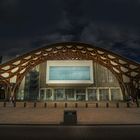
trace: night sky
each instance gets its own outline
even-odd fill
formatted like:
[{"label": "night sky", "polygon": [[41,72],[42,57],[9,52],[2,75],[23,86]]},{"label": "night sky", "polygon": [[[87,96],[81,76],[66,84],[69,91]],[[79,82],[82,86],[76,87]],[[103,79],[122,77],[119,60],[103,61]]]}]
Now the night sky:
[{"label": "night sky", "polygon": [[140,0],[0,0],[0,55],[4,56],[4,59],[7,60],[16,56],[27,52],[40,47],[43,43],[47,44],[59,42],[70,41],[74,41],[83,42],[91,44],[95,44],[97,47],[101,47],[112,51],[116,53],[124,56],[140,63]]}]

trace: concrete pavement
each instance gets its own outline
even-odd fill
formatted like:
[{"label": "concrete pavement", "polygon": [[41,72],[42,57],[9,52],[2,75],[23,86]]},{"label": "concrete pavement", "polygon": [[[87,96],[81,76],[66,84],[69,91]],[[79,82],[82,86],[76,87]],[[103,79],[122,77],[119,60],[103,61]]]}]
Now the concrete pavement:
[{"label": "concrete pavement", "polygon": [[132,140],[139,140],[140,138],[140,125],[106,125],[86,126],[62,126],[60,125],[56,126],[36,125],[0,125],[0,139],[3,140],[8,140],[6,139],[15,140],[107,140]]}]

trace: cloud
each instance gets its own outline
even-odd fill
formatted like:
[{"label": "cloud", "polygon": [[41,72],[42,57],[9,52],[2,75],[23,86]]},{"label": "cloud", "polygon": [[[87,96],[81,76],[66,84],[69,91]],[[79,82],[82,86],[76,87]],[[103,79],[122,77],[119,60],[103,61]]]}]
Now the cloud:
[{"label": "cloud", "polygon": [[66,11],[63,11],[62,14],[62,16],[59,22],[58,21],[58,25],[59,29],[64,30],[71,30],[72,29],[72,25],[70,20],[68,16]]},{"label": "cloud", "polygon": [[107,23],[109,24],[100,23],[102,24],[95,22],[96,23],[90,22],[87,27],[86,25],[85,27],[81,33],[80,40],[83,42],[92,43],[99,47],[104,48],[131,59],[133,59],[137,61],[140,61],[140,39],[139,32],[138,32],[134,30],[129,30],[129,28],[125,28],[122,26],[118,26],[111,24]]},{"label": "cloud", "polygon": [[0,40],[0,47],[2,51],[2,53],[0,55],[4,56],[3,57],[3,62],[5,62],[17,56],[17,55],[21,55],[30,51],[34,48],[32,48],[32,43],[31,39],[27,38],[24,38],[20,39],[16,40],[18,39],[12,39]]},{"label": "cloud", "polygon": [[62,34],[58,32],[58,33],[47,34],[47,35],[39,37],[38,39],[34,40],[33,45],[36,46],[40,46],[44,44],[47,44],[59,42],[63,42],[72,41],[73,39],[73,35],[69,34]]},{"label": "cloud", "polygon": [[9,7],[14,7],[18,5],[19,1],[20,0],[3,0],[0,2],[4,5],[3,6],[8,7],[11,6]]},{"label": "cloud", "polygon": [[[140,21],[138,17],[139,17],[140,9],[137,1],[125,0],[102,0],[102,2],[98,0],[70,0],[66,2],[65,0],[50,0],[38,2],[37,0],[32,1],[25,1],[13,0],[3,0],[3,8],[0,5],[0,10],[4,9],[8,12],[1,12],[0,14],[4,22],[0,22],[0,35],[1,39],[0,42],[0,46],[3,50],[2,55],[8,55],[13,57],[17,54],[21,54],[37,48],[43,44],[47,44],[51,43],[69,41],[78,41],[85,42],[91,44],[95,44],[96,46],[104,48],[115,52],[138,61],[140,61],[139,55],[140,53],[140,29],[139,25]],[[14,11],[14,13],[11,17],[11,11]]]}]

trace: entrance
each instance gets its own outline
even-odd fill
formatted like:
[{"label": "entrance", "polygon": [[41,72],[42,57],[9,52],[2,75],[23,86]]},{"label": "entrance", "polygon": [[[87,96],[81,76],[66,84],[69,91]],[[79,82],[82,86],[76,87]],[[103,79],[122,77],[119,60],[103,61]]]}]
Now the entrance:
[{"label": "entrance", "polygon": [[123,100],[122,94],[120,88],[113,88],[115,87],[107,88],[76,88],[78,87],[72,88],[68,88],[62,87],[60,88],[44,88],[40,89],[39,98],[39,100],[50,101],[112,101],[110,100],[115,101]]}]

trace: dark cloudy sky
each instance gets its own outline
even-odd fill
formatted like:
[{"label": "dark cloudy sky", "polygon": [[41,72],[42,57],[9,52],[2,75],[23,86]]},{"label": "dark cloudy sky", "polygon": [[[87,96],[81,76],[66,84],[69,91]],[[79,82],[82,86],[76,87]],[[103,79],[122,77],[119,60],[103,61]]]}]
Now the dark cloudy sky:
[{"label": "dark cloudy sky", "polygon": [[140,63],[140,0],[0,0],[0,55],[3,55],[5,59],[8,57],[14,57],[16,56],[37,48],[44,43],[48,44],[57,42],[68,41],[78,41],[96,45],[96,46],[104,48],[115,52],[119,54],[134,60]]}]

